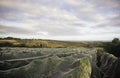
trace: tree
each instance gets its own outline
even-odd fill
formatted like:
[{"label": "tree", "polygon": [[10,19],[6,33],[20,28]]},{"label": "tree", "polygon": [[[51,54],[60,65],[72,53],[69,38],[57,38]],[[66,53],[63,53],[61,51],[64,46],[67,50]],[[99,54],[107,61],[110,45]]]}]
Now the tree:
[{"label": "tree", "polygon": [[113,42],[107,43],[107,44],[104,49],[108,52],[115,55],[115,56],[120,57],[120,40],[117,38],[115,38],[111,41]]},{"label": "tree", "polygon": [[112,41],[112,43],[119,43],[119,39],[118,38],[114,38]]}]

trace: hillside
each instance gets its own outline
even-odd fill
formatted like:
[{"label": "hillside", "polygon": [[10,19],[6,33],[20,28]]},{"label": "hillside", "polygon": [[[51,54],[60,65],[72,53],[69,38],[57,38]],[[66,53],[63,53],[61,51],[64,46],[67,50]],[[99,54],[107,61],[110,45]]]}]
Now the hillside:
[{"label": "hillside", "polygon": [[105,43],[106,42],[96,41],[92,42],[88,41],[65,41],[51,40],[37,39],[25,39],[11,38],[12,37],[8,38],[10,37],[6,38],[0,39],[0,47],[32,47],[47,48],[73,48],[86,47],[90,48],[95,47],[103,47]]}]

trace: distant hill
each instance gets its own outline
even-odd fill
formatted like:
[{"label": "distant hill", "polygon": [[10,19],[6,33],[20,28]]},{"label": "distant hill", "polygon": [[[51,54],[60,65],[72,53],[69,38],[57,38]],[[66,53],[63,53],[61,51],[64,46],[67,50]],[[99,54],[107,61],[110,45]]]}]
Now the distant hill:
[{"label": "distant hill", "polygon": [[106,42],[94,41],[95,42],[91,41],[93,42],[87,41],[63,41],[53,40],[39,39],[24,39],[9,37],[5,37],[7,38],[0,38],[0,47],[34,47],[38,48],[36,47],[43,48],[71,48],[86,47],[90,48],[95,47],[103,47],[105,43]]}]

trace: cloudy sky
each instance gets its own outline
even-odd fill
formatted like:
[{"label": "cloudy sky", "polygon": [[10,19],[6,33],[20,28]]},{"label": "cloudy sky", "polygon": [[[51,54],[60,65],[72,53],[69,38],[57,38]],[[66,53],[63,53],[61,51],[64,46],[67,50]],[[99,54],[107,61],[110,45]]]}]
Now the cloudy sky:
[{"label": "cloudy sky", "polygon": [[0,37],[5,37],[9,36],[23,38],[35,38],[46,39],[65,40],[111,40],[115,37],[116,37],[120,38],[120,0],[0,0]]}]

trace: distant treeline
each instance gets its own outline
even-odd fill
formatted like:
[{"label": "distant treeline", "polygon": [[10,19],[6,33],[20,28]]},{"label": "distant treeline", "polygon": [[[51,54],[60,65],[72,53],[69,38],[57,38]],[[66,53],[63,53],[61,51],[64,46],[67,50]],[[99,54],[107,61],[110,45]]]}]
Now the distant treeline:
[{"label": "distant treeline", "polygon": [[20,40],[20,38],[8,37],[4,37],[6,38],[0,38],[0,40],[5,40],[3,39],[10,40]]}]

